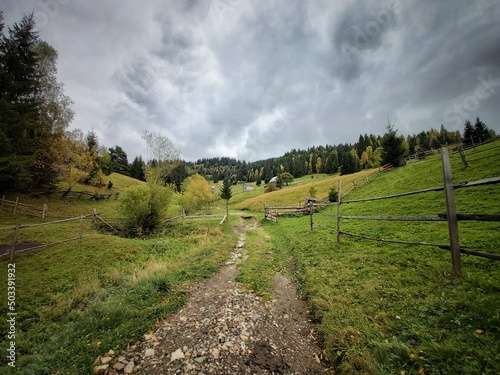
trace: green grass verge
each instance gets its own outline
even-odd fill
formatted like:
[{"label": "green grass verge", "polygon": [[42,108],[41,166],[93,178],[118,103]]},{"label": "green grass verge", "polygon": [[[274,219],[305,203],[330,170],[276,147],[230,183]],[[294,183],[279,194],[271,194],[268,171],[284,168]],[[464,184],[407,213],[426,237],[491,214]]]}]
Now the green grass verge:
[{"label": "green grass verge", "polygon": [[262,227],[257,227],[246,231],[246,238],[245,252],[246,258],[244,262],[239,265],[239,273],[236,280],[244,284],[257,295],[261,296],[265,302],[270,299],[272,290],[272,277],[275,271],[275,263],[270,236],[266,233]]},{"label": "green grass verge", "polygon": [[[227,225],[221,227],[214,223],[173,224],[165,229],[169,236],[141,240],[127,239],[106,235],[94,234],[83,240],[81,245],[70,243],[16,256],[16,308],[17,314],[16,337],[17,371],[11,371],[6,366],[5,355],[1,360],[1,372],[25,374],[88,374],[92,372],[91,365],[95,358],[110,349],[118,350],[125,349],[128,343],[140,339],[143,334],[154,328],[157,320],[175,311],[185,302],[186,294],[182,290],[182,285],[212,276],[226,260],[235,242],[235,236]],[[6,339],[7,323],[5,318],[0,323],[2,335],[1,348],[8,348]],[[0,264],[0,277],[4,283],[7,279],[7,260],[1,259]],[[1,305],[0,314],[5,317],[7,312],[6,300]]]},{"label": "green grass verge", "polygon": [[[308,299],[327,358],[337,374],[500,374],[500,262],[463,255],[463,278],[457,279],[451,275],[451,257],[449,252],[433,247],[390,244],[342,237],[340,245],[336,243],[335,233],[316,226],[312,233],[309,228],[309,217],[281,218],[278,224],[266,222],[262,226],[272,237],[274,264],[287,265],[300,286],[302,294]],[[381,175],[347,195],[346,199],[379,196],[443,185],[440,157],[436,156]],[[342,223],[342,230],[380,238],[437,243],[448,243],[447,222],[416,223],[350,220],[344,219]],[[435,215],[446,211],[443,191],[388,200],[342,205],[342,215]],[[500,213],[500,189],[498,185],[456,190],[457,212],[462,213]],[[500,254],[500,225],[496,223],[460,222],[460,241],[463,246],[480,247],[489,252]],[[463,168],[457,154],[451,157],[454,181],[469,181],[500,175],[498,148],[476,155],[487,158],[470,162],[470,168]],[[315,215],[314,220],[330,227],[335,227],[335,217]],[[336,207],[321,212],[335,214]]]},{"label": "green grass verge", "polygon": [[450,257],[448,253],[430,248],[384,244],[374,242],[343,239],[340,245],[336,244],[334,235],[324,230],[309,231],[308,217],[281,219],[279,224],[265,223],[264,227],[272,236],[276,254],[282,259],[293,258],[295,275],[301,286],[302,292],[310,302],[326,355],[339,374],[363,373],[374,374],[416,374],[420,372],[445,374],[495,374],[499,372],[500,334],[500,265],[496,262],[468,257],[464,261],[464,272],[462,280],[454,280],[450,274]]}]

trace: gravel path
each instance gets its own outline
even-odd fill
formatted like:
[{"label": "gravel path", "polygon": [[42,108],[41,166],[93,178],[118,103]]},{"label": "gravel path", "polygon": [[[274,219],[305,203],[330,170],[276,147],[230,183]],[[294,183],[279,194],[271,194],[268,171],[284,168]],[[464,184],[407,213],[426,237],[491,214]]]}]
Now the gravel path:
[{"label": "gravel path", "polygon": [[[244,260],[245,248],[245,230],[243,231],[230,259],[215,277],[205,282],[192,285],[188,290],[191,296],[186,306],[174,315],[161,322],[153,334],[145,335],[145,340],[129,348],[127,352],[120,355],[111,352],[96,360],[94,372],[104,374],[218,374],[319,374],[324,372],[317,355],[319,349],[314,345],[313,332],[305,303],[297,298],[295,286],[284,276],[278,272],[274,277],[272,300],[264,304],[260,298],[250,293],[234,280],[238,273],[237,264]],[[255,220],[253,226],[246,226],[246,231],[256,225]]]}]

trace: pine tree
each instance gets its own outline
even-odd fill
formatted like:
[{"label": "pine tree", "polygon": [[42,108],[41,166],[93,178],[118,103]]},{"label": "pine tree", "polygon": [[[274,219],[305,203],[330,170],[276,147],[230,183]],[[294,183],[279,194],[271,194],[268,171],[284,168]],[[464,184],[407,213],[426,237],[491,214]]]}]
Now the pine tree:
[{"label": "pine tree", "polygon": [[116,172],[125,175],[129,175],[129,165],[126,152],[118,145],[113,148],[108,149],[110,155],[111,161],[111,168],[112,172]]},{"label": "pine tree", "polygon": [[406,150],[404,146],[404,138],[397,136],[397,130],[394,129],[394,125],[389,123],[387,127],[387,131],[382,140],[382,165],[391,164],[395,167],[397,167],[405,165],[405,154]]},{"label": "pine tree", "polygon": [[144,170],[145,164],[141,156],[136,156],[130,166],[130,176],[133,178],[143,181],[145,181]]},{"label": "pine tree", "polygon": [[228,177],[226,177],[223,181],[223,183],[219,193],[219,195],[222,199],[226,200],[226,217],[229,222],[228,208],[229,202],[229,201],[232,197],[232,189],[230,181]]},{"label": "pine tree", "polygon": [[31,13],[8,29],[8,35],[3,35],[2,16],[0,19],[0,184],[7,188],[31,189],[53,187],[57,181],[59,165],[65,162],[63,153],[59,151],[64,148],[63,132],[73,118],[72,101],[63,94],[63,85],[57,82],[56,70],[57,52],[47,43],[40,40],[36,29],[35,15]]},{"label": "pine tree", "polygon": [[463,136],[464,142],[468,143],[472,143],[473,141],[474,133],[474,129],[470,121],[468,120],[466,120],[464,125],[464,129]]},{"label": "pine tree", "polygon": [[473,132],[475,141],[476,139],[479,143],[483,142],[488,139],[491,138],[491,133],[488,127],[481,121],[479,117],[477,117],[475,123]]},{"label": "pine tree", "polygon": [[0,179],[0,185],[9,188],[26,188],[30,183],[31,178],[30,172],[35,152],[41,143],[38,128],[40,121],[39,111],[41,103],[39,98],[40,86],[40,81],[37,69],[37,59],[35,48],[39,40],[38,34],[35,30],[35,18],[32,14],[23,17],[20,23],[8,29],[9,36],[1,35],[0,44]]}]

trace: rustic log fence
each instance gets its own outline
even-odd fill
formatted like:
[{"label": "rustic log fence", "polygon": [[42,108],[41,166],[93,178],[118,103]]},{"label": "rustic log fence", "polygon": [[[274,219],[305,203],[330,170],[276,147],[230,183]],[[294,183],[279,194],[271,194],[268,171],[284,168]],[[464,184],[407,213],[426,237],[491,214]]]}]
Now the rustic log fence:
[{"label": "rustic log fence", "polygon": [[113,195],[112,193],[104,194],[96,193],[92,193],[84,191],[76,191],[70,190],[68,191],[58,190],[55,192],[62,193],[62,198],[75,198],[79,199],[84,198],[92,200],[105,200],[103,199],[109,200]]},{"label": "rustic log fence", "polygon": [[222,215],[203,214],[195,215],[186,215],[184,211],[179,215],[171,218],[168,218],[162,221],[162,223],[178,221],[179,219],[184,224],[188,221],[220,221],[219,225],[222,225],[224,221],[228,219],[226,214]]},{"label": "rustic log fence", "polygon": [[[76,217],[37,224],[17,224],[16,226],[10,227],[0,228],[0,232],[7,231],[14,231],[13,241],[10,248],[10,252],[0,255],[1,258],[10,254],[10,260],[12,263],[15,254],[22,253],[28,251],[44,248],[46,247],[77,240],[81,243],[82,238],[89,236],[87,235],[83,235],[83,219],[95,218],[95,211],[93,214],[80,216]],[[31,246],[16,250],[16,246],[22,244],[18,242],[20,230],[28,228],[40,227],[41,226],[59,224],[75,221],[79,220],[80,224],[78,228],[78,236],[53,242]]]},{"label": "rustic log fence", "polygon": [[[272,221],[277,223],[279,216],[304,215],[310,213],[310,207],[312,207],[316,210],[327,207],[330,203],[326,201],[317,201],[311,198],[306,198],[305,203],[301,206],[300,201],[297,206],[267,206],[266,201],[264,204],[264,219]],[[350,181],[345,188],[344,194],[345,194],[368,182],[377,176],[393,169],[393,164],[388,164],[379,167],[375,173]]]},{"label": "rustic log fence", "polygon": [[47,218],[48,212],[48,207],[46,203],[40,208],[33,205],[22,203],[20,202],[18,197],[13,201],[5,199],[5,195],[3,195],[0,204],[0,210],[12,211],[14,216],[18,214],[21,214],[34,217],[39,217],[43,222]]},{"label": "rustic log fence", "polygon": [[[500,145],[497,145],[479,150],[475,150],[475,146],[463,147],[465,146],[461,145],[453,152],[458,153],[460,157],[465,168],[469,166],[469,162],[473,162],[484,159],[500,156],[500,153],[484,156],[478,157],[474,157],[470,158],[471,155],[473,155],[494,149],[500,148]],[[465,153],[470,149],[474,149],[473,151]],[[490,143],[491,141],[482,144]],[[467,156],[469,158],[467,161]]]},{"label": "rustic log fence", "polygon": [[[448,151],[447,147],[443,147],[441,151],[444,186],[434,187],[384,196],[345,200],[341,200],[341,184],[339,180],[338,189],[338,202],[331,204],[337,206],[337,214],[316,213],[312,205],[309,210],[310,218],[310,227],[312,232],[314,226],[335,232],[337,236],[337,243],[340,243],[341,235],[382,242],[412,245],[432,246],[452,251],[452,270],[454,275],[461,277],[461,264],[460,253],[496,260],[500,260],[500,255],[485,252],[460,246],[458,238],[458,221],[466,220],[481,221],[500,221],[500,214],[457,214],[453,191],[456,189],[487,185],[500,183],[500,177],[496,177],[463,183],[453,183]],[[380,238],[348,232],[341,229],[341,219],[375,220],[398,221],[448,221],[449,243],[435,243],[408,241]],[[446,214],[415,216],[363,216],[341,215],[341,205],[395,198],[426,193],[444,190],[447,210]],[[336,229],[314,221],[314,215],[336,218]]]}]

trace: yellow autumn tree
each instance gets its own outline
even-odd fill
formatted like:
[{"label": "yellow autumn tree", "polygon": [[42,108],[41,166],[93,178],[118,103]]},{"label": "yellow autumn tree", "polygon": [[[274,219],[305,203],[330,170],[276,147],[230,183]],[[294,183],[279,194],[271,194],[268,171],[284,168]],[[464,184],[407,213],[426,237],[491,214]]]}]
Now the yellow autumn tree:
[{"label": "yellow autumn tree", "polygon": [[202,208],[209,202],[214,199],[213,193],[209,183],[203,176],[197,174],[187,178],[184,184],[183,194],[180,196],[179,200],[182,207],[187,213],[193,213],[200,210]]}]

